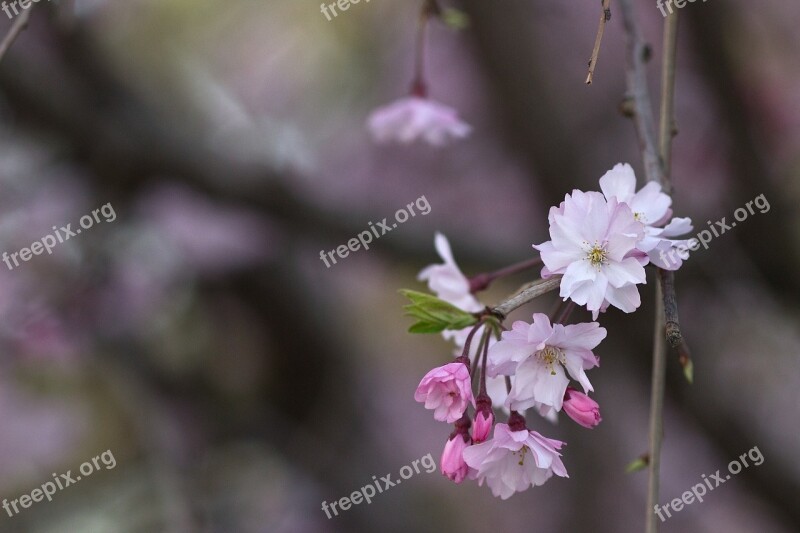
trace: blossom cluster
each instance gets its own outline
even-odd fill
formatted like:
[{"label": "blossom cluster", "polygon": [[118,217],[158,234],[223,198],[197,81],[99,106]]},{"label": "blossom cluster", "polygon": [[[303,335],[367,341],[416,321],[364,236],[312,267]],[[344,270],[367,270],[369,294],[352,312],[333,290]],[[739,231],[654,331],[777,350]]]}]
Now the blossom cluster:
[{"label": "blossom cluster", "polygon": [[[686,241],[675,238],[692,230],[690,219],[672,218],[671,199],[653,182],[637,191],[634,171],[628,164],[618,164],[600,179],[600,192],[574,191],[548,213],[550,240],[534,246],[540,253],[543,279],[560,275],[560,295],[564,302],[557,320],[540,313],[533,314],[531,322],[515,321],[509,330],[502,325],[503,318],[480,303],[474,294],[482,286],[464,275],[456,263],[446,236],[436,233],[435,246],[443,263],[428,266],[418,274],[438,299],[476,317],[474,326],[441,332],[445,338],[456,343],[455,360],[425,374],[416,390],[415,399],[432,411],[435,419],[455,426],[443,450],[440,466],[442,473],[457,484],[468,478],[487,484],[495,496],[505,499],[532,486],[540,485],[553,476],[568,477],[560,452],[565,444],[529,429],[523,413],[530,408],[552,422],[561,411],[583,427],[593,428],[601,422],[599,406],[589,395],[594,390],[586,372],[600,365],[594,351],[608,333],[597,321],[565,325],[574,304],[586,307],[596,319],[612,305],[629,314],[641,305],[637,285],[646,282],[644,267],[650,263],[662,268],[677,269],[681,263],[662,264],[659,258],[665,250],[683,249]],[[506,412],[508,421],[495,423],[495,409]],[[472,388],[477,380],[477,396]],[[475,415],[467,414],[471,405]]]}]

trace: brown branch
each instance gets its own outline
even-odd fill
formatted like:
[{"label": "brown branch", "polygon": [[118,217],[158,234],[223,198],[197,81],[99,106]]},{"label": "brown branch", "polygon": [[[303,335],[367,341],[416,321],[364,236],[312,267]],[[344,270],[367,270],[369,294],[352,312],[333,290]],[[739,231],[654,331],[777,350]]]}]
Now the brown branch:
[{"label": "brown branch", "polygon": [[0,43],[0,62],[18,36],[27,26],[33,6],[28,7],[30,8],[24,10],[13,23],[12,27]]},{"label": "brown branch", "polygon": [[[662,73],[662,87],[658,152],[655,140],[655,129],[647,82],[645,65],[649,51],[643,41],[634,17],[632,0],[620,0],[627,44],[627,82],[637,134],[644,161],[647,180],[658,182],[667,193],[671,192],[669,176],[674,107],[674,89],[677,25],[677,12],[671,13],[665,20]],[[663,409],[667,351],[664,341],[666,337],[673,346],[680,345],[682,340],[678,319],[673,273],[659,269],[656,290],[656,307],[650,411],[649,438],[650,453],[646,516],[646,533],[658,533],[658,520],[653,510],[658,503],[660,468],[660,455],[663,436]]]},{"label": "brown branch", "polygon": [[492,308],[492,312],[505,318],[509,313],[536,298],[559,287],[561,280],[561,276],[554,276],[548,279],[535,281],[523,287],[515,294],[510,297],[500,304]]},{"label": "brown branch", "polygon": [[590,85],[593,81],[594,71],[596,66],[599,54],[600,48],[604,33],[606,24],[611,19],[610,0],[603,0],[602,7],[602,11],[595,42],[590,61],[588,73],[585,83]]},{"label": "brown branch", "polygon": [[[673,103],[677,21],[676,14],[667,17],[665,26],[661,116],[660,142],[656,142],[656,131],[649,90],[647,85],[646,64],[650,50],[643,40],[635,20],[631,0],[619,0],[627,42],[627,87],[647,180],[659,183],[667,194],[671,194],[671,185],[668,173],[669,165],[663,162],[671,156],[671,144],[673,125]],[[671,346],[678,346],[682,339],[674,288],[673,273],[667,272],[659,275],[659,281],[663,290],[665,310],[665,319],[668,326],[666,333]]]},{"label": "brown branch", "polygon": [[[660,457],[663,438],[663,409],[665,386],[667,351],[664,333],[664,307],[656,304],[655,327],[653,345],[653,362],[651,378],[651,394],[648,435],[649,446],[648,463],[648,485],[646,511],[646,533],[658,533],[658,519],[653,510],[658,503],[660,471]],[[656,283],[655,293],[657,303],[662,295],[662,287]]]}]

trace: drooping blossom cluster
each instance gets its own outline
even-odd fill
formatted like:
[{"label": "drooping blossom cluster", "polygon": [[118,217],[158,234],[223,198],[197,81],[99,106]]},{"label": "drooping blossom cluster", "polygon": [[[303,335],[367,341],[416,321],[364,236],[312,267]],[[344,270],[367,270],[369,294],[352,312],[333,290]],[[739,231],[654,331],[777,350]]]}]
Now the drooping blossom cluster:
[{"label": "drooping blossom cluster", "polygon": [[[547,366],[548,353],[563,353],[563,364],[586,390],[592,390],[583,370],[597,366],[598,362],[591,351],[605,336],[605,330],[593,324],[551,327],[545,315],[536,315],[534,325],[516,322],[512,331],[503,332],[500,341],[491,336],[486,337],[486,373],[481,376],[482,386],[476,398],[473,393],[470,365],[477,367],[481,352],[470,339],[480,337],[488,326],[480,324],[463,330],[442,332],[446,338],[454,341],[457,348],[455,361],[434,369],[426,374],[417,388],[415,399],[434,411],[435,420],[456,424],[446,443],[440,462],[442,473],[457,484],[468,478],[487,483],[494,494],[504,499],[531,486],[540,485],[553,475],[568,476],[559,451],[564,444],[527,429],[523,417],[517,413],[522,402],[538,408],[542,414],[551,418],[562,408],[569,380],[565,378],[561,360]],[[443,235],[437,233],[435,241],[436,248],[444,263],[425,267],[419,276],[439,298],[466,311],[476,313],[484,308],[471,292],[471,284],[455,262],[449,243]],[[538,351],[533,343],[528,353],[520,354],[516,335],[525,326],[542,329],[543,325],[538,322],[538,316],[544,317],[550,332],[540,338],[539,343],[552,339],[552,346],[543,344]],[[494,408],[505,408],[516,422],[512,424],[495,423]],[[526,381],[528,374],[538,372],[539,362],[546,370],[533,391]],[[585,414],[578,407],[570,412],[580,414],[576,421],[587,427],[592,427],[601,421],[596,407],[596,423],[587,424]],[[511,376],[511,394],[505,389],[505,376]],[[470,404],[476,409],[472,419],[466,413]],[[560,375],[549,374],[558,364]],[[559,389],[562,398],[553,400]]]},{"label": "drooping blossom cluster", "polygon": [[[532,486],[539,486],[553,476],[569,477],[560,455],[565,443],[545,437],[527,427],[524,412],[529,409],[554,422],[562,411],[579,425],[592,429],[602,421],[598,403],[588,395],[594,390],[586,372],[600,365],[594,351],[608,334],[598,322],[566,323],[576,303],[592,313],[594,320],[612,305],[630,314],[641,305],[637,285],[646,281],[644,267],[650,263],[665,269],[677,269],[681,263],[665,264],[663,253],[688,242],[674,238],[692,229],[689,218],[672,218],[671,199],[655,184],[649,184],[636,192],[634,172],[628,164],[618,164],[600,179],[601,192],[574,191],[548,213],[550,240],[533,247],[540,252],[543,279],[558,276],[562,304],[552,318],[542,313],[534,313],[531,322],[515,321],[509,330],[502,326],[505,316],[484,306],[473,293],[486,287],[494,275],[482,275],[467,279],[455,261],[448,240],[437,232],[434,245],[444,263],[427,266],[418,276],[438,298],[475,317],[476,324],[460,330],[443,330],[442,335],[456,344],[455,360],[425,374],[414,397],[432,411],[436,420],[454,424],[441,457],[441,472],[457,484],[468,478],[488,485],[495,496],[505,499]],[[507,422],[495,422],[496,409],[507,414]]]}]

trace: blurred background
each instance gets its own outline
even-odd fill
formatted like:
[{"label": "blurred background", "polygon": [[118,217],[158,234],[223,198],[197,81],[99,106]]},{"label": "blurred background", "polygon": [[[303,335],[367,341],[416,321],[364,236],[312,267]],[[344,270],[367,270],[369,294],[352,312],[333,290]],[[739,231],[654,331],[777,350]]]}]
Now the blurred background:
[{"label": "blurred background", "polygon": [[[570,475],[501,501],[471,481],[457,487],[437,472],[419,475],[329,520],[320,507],[431,453],[437,464],[449,429],[413,400],[414,389],[426,371],[448,361],[453,347],[438,336],[411,336],[397,288],[425,289],[415,274],[438,259],[433,247],[434,231],[444,231],[464,272],[471,275],[532,257],[531,244],[547,240],[546,210],[574,188],[597,190],[599,177],[616,163],[628,160],[643,180],[634,126],[618,112],[625,90],[622,24],[614,3],[592,87],[583,84],[600,12],[600,1],[442,1],[469,14],[470,26],[460,32],[433,22],[427,53],[430,96],[456,108],[474,130],[470,137],[440,150],[426,145],[377,146],[363,126],[371,110],[405,94],[412,75],[418,1],[363,0],[329,22],[313,0],[75,0],[36,4],[28,27],[0,63],[0,245],[9,255],[110,202],[116,215],[10,271],[0,263],[0,496],[12,500],[109,449],[118,462],[12,517],[0,511],[0,532],[83,532],[642,531],[647,473],[624,474],[626,465],[646,451],[654,284],[641,288],[643,307],[631,316],[612,310],[599,319],[610,333],[597,351],[603,364],[591,373],[604,422],[591,432],[564,418],[556,426],[531,414],[531,428],[568,443],[563,458]],[[755,446],[766,458],[662,524],[662,531],[783,533],[800,530],[800,309],[800,179],[800,4],[792,0],[711,0],[681,9],[673,173],[676,216],[692,216],[698,231],[763,193],[770,205],[696,253],[675,277],[681,317],[694,360],[695,384],[687,384],[674,354],[668,364],[661,502],[668,502]],[[424,194],[431,214],[414,218],[328,269],[318,258]],[[651,0],[636,3],[645,38],[652,43],[651,88],[657,99],[662,16]],[[531,271],[497,283],[480,299],[496,304],[537,273]],[[553,308],[553,293],[513,314],[522,320]],[[13,23],[0,15],[3,35]]]}]

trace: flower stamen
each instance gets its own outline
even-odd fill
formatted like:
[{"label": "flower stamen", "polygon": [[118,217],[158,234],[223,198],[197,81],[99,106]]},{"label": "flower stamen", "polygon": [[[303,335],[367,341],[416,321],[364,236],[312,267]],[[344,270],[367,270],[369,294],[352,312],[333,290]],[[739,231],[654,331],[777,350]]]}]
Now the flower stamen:
[{"label": "flower stamen", "polygon": [[591,247],[588,242],[584,241],[584,245],[587,249],[587,254],[585,259],[589,261],[592,267],[599,271],[602,266],[608,264],[606,245],[606,243],[601,244],[596,241]]},{"label": "flower stamen", "polygon": [[564,352],[559,348],[551,346],[545,346],[545,348],[539,351],[534,354],[537,358],[550,368],[550,375],[557,375],[553,366],[557,363],[562,365],[566,365],[566,360]]}]

